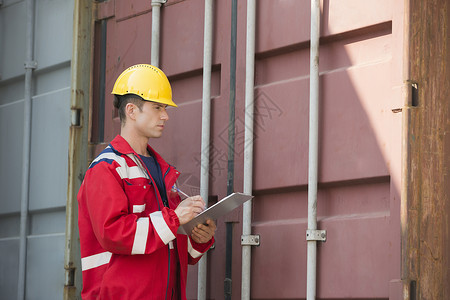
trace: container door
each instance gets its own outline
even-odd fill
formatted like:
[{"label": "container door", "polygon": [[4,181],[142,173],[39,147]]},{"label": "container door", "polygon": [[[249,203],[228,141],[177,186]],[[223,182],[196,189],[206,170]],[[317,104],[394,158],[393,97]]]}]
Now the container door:
[{"label": "container door", "polygon": [[[32,101],[30,169],[25,290],[26,299],[61,299],[64,282],[64,254],[68,169],[68,146],[70,122],[70,97],[72,38],[73,1],[65,0],[35,1],[34,44],[34,59],[37,63],[37,67],[34,71],[31,95]],[[18,283],[20,214],[22,171],[22,159],[24,120],[24,71],[26,36],[26,2],[7,0],[0,5],[0,161],[0,187],[1,191],[0,214],[0,299],[17,299]]]}]

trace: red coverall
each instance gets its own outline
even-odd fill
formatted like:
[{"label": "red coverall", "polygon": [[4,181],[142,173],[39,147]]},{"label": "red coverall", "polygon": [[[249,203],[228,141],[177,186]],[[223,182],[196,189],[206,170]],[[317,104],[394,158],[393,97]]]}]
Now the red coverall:
[{"label": "red coverall", "polygon": [[78,193],[79,215],[78,219],[80,236],[83,283],[82,299],[169,299],[171,295],[166,295],[169,274],[169,244],[176,243],[180,269],[178,275],[181,299],[186,299],[187,264],[195,264],[213,243],[214,239],[204,244],[198,244],[186,235],[178,235],[179,220],[174,210],[180,202],[180,198],[174,187],[179,173],[174,167],[169,165],[148,145],[149,151],[153,153],[161,168],[170,208],[164,207],[161,197],[153,179],[138,155],[121,136],[117,136],[111,143],[91,164]]}]

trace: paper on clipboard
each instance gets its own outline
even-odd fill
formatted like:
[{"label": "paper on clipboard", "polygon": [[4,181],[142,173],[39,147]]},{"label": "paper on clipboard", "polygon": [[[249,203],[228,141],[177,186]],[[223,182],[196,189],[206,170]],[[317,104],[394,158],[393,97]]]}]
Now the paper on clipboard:
[{"label": "paper on clipboard", "polygon": [[248,195],[241,193],[233,193],[208,208],[198,215],[193,219],[187,223],[179,227],[178,232],[180,234],[190,234],[195,227],[199,224],[204,223],[209,219],[215,220],[222,216],[227,214],[247,201],[253,198],[255,196]]}]

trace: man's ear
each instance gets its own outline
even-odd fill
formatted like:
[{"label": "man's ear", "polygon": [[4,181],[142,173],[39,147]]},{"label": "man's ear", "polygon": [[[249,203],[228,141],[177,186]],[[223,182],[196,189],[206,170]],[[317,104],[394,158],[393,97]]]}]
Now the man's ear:
[{"label": "man's ear", "polygon": [[125,107],[125,113],[127,117],[133,120],[135,120],[135,113],[137,108],[135,104],[131,103],[127,103]]}]

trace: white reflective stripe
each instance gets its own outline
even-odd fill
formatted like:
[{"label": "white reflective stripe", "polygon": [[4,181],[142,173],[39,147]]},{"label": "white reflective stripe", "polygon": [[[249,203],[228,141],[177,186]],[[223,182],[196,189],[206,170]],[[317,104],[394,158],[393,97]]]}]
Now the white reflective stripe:
[{"label": "white reflective stripe", "polygon": [[137,254],[144,254],[145,252],[147,242],[149,227],[149,219],[150,218],[147,217],[143,218],[139,218],[137,221],[136,230],[133,245],[131,255]]},{"label": "white reflective stripe", "polygon": [[140,167],[136,166],[128,167],[130,166],[121,166],[116,168],[117,173],[118,173],[122,180],[123,179],[128,179],[143,178],[147,178],[147,176],[142,170]]},{"label": "white reflective stripe", "polygon": [[191,256],[193,259],[194,257],[194,259],[199,257],[203,255],[204,254],[194,249],[192,245],[189,236],[188,238],[188,252]]},{"label": "white reflective stripe", "polygon": [[84,271],[104,265],[109,263],[110,259],[111,259],[112,253],[110,252],[105,252],[101,253],[85,257],[81,259],[82,271]]},{"label": "white reflective stripe", "polygon": [[143,177],[149,179],[149,177],[146,171],[145,172],[146,168],[143,165],[141,161],[133,154],[127,154],[127,156],[135,162],[137,166],[135,167],[129,167],[130,170],[128,175],[130,179]]},{"label": "white reflective stripe", "polygon": [[144,205],[133,205],[133,213],[140,213],[144,211],[145,210],[146,204],[142,204]]},{"label": "white reflective stripe", "polygon": [[[96,162],[103,159],[110,159],[116,161],[120,166],[116,168],[117,172],[122,179],[148,178],[147,174],[143,170],[139,165],[141,165],[136,160],[133,155],[127,155],[139,166],[128,166],[124,158],[118,155],[113,152],[107,152],[98,156],[92,163]],[[109,146],[106,148],[110,148]]]},{"label": "white reflective stripe", "polygon": [[161,211],[156,211],[158,212],[151,213],[150,216],[153,226],[155,229],[160,238],[164,243],[164,244],[168,244],[171,241],[177,237],[174,235],[165,221]]},{"label": "white reflective stripe", "polygon": [[[122,157],[118,155],[113,152],[108,152],[100,154],[97,158],[96,156],[95,160],[92,163],[92,164],[100,160],[105,159],[111,159],[117,162],[119,165],[124,166],[126,165],[125,159]],[[109,148],[108,146],[107,148]]]}]

